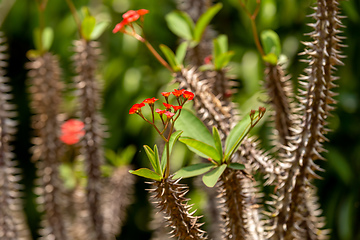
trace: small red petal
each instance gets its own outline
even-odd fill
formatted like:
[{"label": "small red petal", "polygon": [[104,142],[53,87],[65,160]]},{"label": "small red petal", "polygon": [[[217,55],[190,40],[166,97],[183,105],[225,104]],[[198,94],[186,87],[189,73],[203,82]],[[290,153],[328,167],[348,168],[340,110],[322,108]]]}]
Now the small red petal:
[{"label": "small red petal", "polygon": [[154,97],[153,98],[149,98],[144,100],[143,103],[146,103],[151,104],[155,103],[155,101],[159,100]]},{"label": "small red petal", "polygon": [[164,97],[168,97],[171,93],[172,92],[163,92],[161,93]]},{"label": "small red petal", "polygon": [[85,135],[84,127],[84,123],[82,121],[74,119],[70,119],[61,125],[61,133],[60,140],[69,145],[77,143],[80,139],[82,137]]},{"label": "small red petal", "polygon": [[134,104],[129,111],[129,114],[133,114],[137,113],[138,110],[145,106],[145,104],[143,103],[139,103],[141,104]]},{"label": "small red petal", "polygon": [[164,114],[166,111],[167,110],[156,109],[156,111],[155,109],[156,113],[158,113],[160,115]]},{"label": "small red petal", "polygon": [[145,15],[145,14],[149,13],[149,10],[145,9],[140,9],[136,11],[138,12],[137,13],[141,16]]},{"label": "small red petal", "polygon": [[183,94],[185,90],[183,89],[179,89],[181,90],[173,89],[175,90],[171,93],[176,97],[179,97]]},{"label": "small red petal", "polygon": [[175,105],[172,106],[175,111],[175,112],[180,109],[182,109],[182,106],[173,106]]},{"label": "small red petal", "polygon": [[162,104],[167,108],[165,109],[170,109],[173,105],[165,103]]},{"label": "small red petal", "polygon": [[128,11],[122,15],[122,16],[125,21],[125,18],[128,23],[133,22],[139,19],[140,15],[135,11],[134,10],[130,10]]},{"label": "small red petal", "polygon": [[122,31],[126,24],[127,25],[129,23],[125,18],[124,20],[116,25],[113,30],[113,33],[118,33],[116,32]]},{"label": "small red petal", "polygon": [[174,113],[167,111],[164,113],[167,117],[168,118],[172,118],[170,117],[174,116]]}]

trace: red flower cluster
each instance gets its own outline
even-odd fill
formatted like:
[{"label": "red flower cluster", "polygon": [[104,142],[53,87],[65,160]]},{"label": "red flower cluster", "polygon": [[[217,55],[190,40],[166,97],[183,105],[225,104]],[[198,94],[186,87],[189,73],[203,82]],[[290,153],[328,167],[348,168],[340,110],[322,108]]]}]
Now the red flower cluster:
[{"label": "red flower cluster", "polygon": [[60,140],[66,144],[71,145],[79,142],[80,138],[84,136],[85,135],[84,124],[82,121],[74,119],[70,119],[61,125],[61,133]]},{"label": "red flower cluster", "polygon": [[[157,109],[155,111],[157,113],[161,116],[164,115],[169,119],[173,117],[177,111],[183,108],[182,106],[184,105],[186,101],[191,100],[194,98],[194,94],[192,92],[186,91],[183,89],[177,90],[179,89],[174,89],[174,91],[170,92],[162,92],[161,94],[165,97],[166,101],[163,104],[165,108],[165,110]],[[145,106],[147,103],[154,112],[154,107],[153,109],[154,104],[158,99],[157,100],[154,96],[153,98],[148,98],[144,100],[140,103],[138,104],[134,104],[129,111],[129,114],[138,114],[142,117],[144,118],[144,117],[141,112],[141,108]],[[177,99],[177,101],[179,105],[173,105],[168,103],[168,98],[172,93]],[[181,95],[184,98],[180,99]],[[172,111],[171,109],[173,109],[173,113]]]},{"label": "red flower cluster", "polygon": [[136,11],[134,10],[130,10],[125,13],[122,15],[123,19],[120,23],[117,24],[113,30],[113,33],[116,33],[120,31],[124,31],[124,27],[129,24],[136,21],[137,20],[141,17],[149,12],[149,10],[145,9],[141,9]]}]

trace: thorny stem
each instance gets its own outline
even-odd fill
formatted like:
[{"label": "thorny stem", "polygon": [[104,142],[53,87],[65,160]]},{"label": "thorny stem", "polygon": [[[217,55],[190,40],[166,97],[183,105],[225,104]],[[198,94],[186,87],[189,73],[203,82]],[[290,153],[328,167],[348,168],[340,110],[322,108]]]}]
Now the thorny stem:
[{"label": "thorny stem", "polygon": [[242,0],[239,0],[239,2],[241,6],[248,16],[251,22],[251,26],[254,40],[257,48],[262,57],[266,55],[265,54],[261,45],[260,42],[255,21],[260,9],[261,0],[256,0],[256,7],[253,13],[250,12]]},{"label": "thorny stem", "polygon": [[69,8],[76,23],[80,36],[82,36],[81,26],[81,22],[78,15],[75,7],[72,1],[73,0],[66,0],[67,3]]}]

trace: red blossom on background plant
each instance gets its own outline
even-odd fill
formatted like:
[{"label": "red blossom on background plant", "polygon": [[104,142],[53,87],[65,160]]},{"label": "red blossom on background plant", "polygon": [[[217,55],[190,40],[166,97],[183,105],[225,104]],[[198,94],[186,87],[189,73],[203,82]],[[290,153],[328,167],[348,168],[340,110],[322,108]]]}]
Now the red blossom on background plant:
[{"label": "red blossom on background plant", "polygon": [[61,125],[61,133],[60,140],[66,144],[70,145],[78,143],[82,136],[83,137],[85,135],[84,124],[82,121],[74,119],[69,119]]},{"label": "red blossom on background plant", "polygon": [[114,33],[121,32],[125,32],[125,26],[127,25],[131,25],[131,23],[137,21],[141,16],[141,21],[143,21],[143,15],[147,14],[149,11],[145,9],[140,9],[136,11],[134,10],[130,10],[125,13],[122,15],[123,19],[123,20],[114,27],[113,32]]},{"label": "red blossom on background plant", "polygon": [[129,114],[133,114],[138,113],[138,112],[141,108],[145,106],[145,104],[143,103],[139,103],[141,104],[134,104],[129,111]]},{"label": "red blossom on background plant", "polygon": [[156,109],[156,111],[155,109],[156,113],[158,113],[160,115],[164,114],[166,111],[167,110]]}]

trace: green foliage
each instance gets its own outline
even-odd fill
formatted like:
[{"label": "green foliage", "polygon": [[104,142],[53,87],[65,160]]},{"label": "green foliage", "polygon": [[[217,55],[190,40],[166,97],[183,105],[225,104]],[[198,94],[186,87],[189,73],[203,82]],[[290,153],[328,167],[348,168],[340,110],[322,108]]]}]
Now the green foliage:
[{"label": "green foliage", "polygon": [[[174,145],[179,138],[183,132],[181,131],[177,131],[173,133],[172,134],[169,141],[169,148],[170,158],[173,148]],[[165,145],[163,153],[161,159],[161,172],[163,173],[165,172],[166,164],[166,154],[165,154],[167,150],[167,145]]]},{"label": "green foliage", "polygon": [[37,28],[35,29],[33,35],[35,46],[37,51],[41,53],[49,50],[53,42],[54,38],[54,32],[52,28],[48,27],[44,28],[45,29]]},{"label": "green foliage", "polygon": [[198,140],[192,138],[182,137],[179,141],[187,145],[191,150],[197,154],[202,157],[214,159],[215,161],[219,161],[221,160],[221,156],[217,150],[217,149],[205,143]]},{"label": "green foliage", "polygon": [[181,38],[182,38],[189,41],[193,40],[194,32],[194,24],[192,20],[188,14],[184,12],[178,11],[173,11],[165,16],[166,21],[169,28],[172,32]]},{"label": "green foliage", "polygon": [[272,30],[266,30],[261,32],[261,40],[265,53],[265,57],[264,55],[263,60],[270,63],[271,64],[276,65],[281,53],[281,48],[280,39],[277,33]]},{"label": "green foliage", "polygon": [[198,176],[203,174],[209,171],[215,167],[216,166],[212,163],[197,163],[199,164],[194,164],[183,168],[176,172],[173,178],[173,179],[184,178],[188,178]]},{"label": "green foliage", "polygon": [[205,185],[209,187],[214,187],[218,180],[225,170],[227,166],[226,164],[223,164],[219,166],[203,175],[202,180]]},{"label": "green foliage", "polygon": [[139,168],[141,169],[133,170],[129,170],[130,173],[138,176],[150,179],[157,181],[161,181],[162,177],[162,176],[155,172],[149,169],[145,168]]}]

